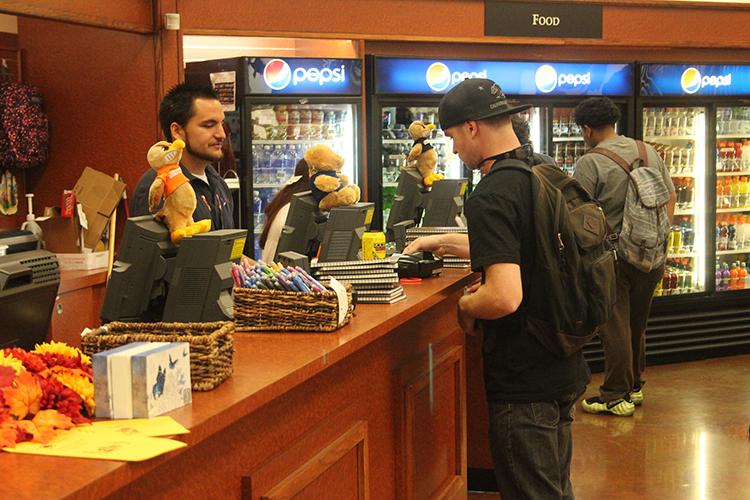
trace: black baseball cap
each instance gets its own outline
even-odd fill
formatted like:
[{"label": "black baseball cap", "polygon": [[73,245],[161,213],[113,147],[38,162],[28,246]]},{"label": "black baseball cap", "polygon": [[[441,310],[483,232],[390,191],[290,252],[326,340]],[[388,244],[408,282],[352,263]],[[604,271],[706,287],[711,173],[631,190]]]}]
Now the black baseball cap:
[{"label": "black baseball cap", "polygon": [[492,80],[479,78],[471,78],[461,82],[444,95],[439,105],[439,116],[440,126],[444,130],[469,120],[481,120],[496,116],[509,115],[521,112],[533,106],[529,104],[510,106],[500,86]]}]

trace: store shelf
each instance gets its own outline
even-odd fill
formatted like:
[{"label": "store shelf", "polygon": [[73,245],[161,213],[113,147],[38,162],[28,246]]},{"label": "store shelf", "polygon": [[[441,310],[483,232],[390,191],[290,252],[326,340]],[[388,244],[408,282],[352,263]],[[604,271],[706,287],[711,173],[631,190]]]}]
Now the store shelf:
[{"label": "store shelf", "polygon": [[259,139],[252,139],[252,144],[263,145],[303,145],[326,144],[337,144],[345,140],[344,136],[339,138],[331,139],[277,139],[273,140]]},{"label": "store shelf", "polygon": [[570,136],[566,137],[554,137],[552,138],[552,142],[582,142],[584,141],[583,137],[579,136]]},{"label": "store shelf", "polygon": [[254,183],[253,186],[254,189],[278,188],[280,188],[285,185],[285,182],[281,183]]},{"label": "store shelf", "polygon": [[680,140],[678,141],[692,140],[696,140],[696,136],[692,135],[676,135],[672,136],[644,136],[644,141],[651,142],[656,142],[665,140],[669,141],[673,141]]},{"label": "store shelf", "polygon": [[699,256],[699,254],[694,252],[689,252],[691,253],[668,253],[667,257],[668,259],[685,258],[695,258]]},{"label": "store shelf", "polygon": [[744,254],[750,254],[750,248],[742,248],[744,249],[724,250],[717,250],[716,253],[717,256],[727,255]]},{"label": "store shelf", "polygon": [[676,208],[674,212],[674,215],[694,215],[695,213],[695,208],[683,209]]},{"label": "store shelf", "polygon": [[396,187],[398,186],[398,182],[383,182],[383,187]]},{"label": "store shelf", "polygon": [[750,171],[744,170],[743,171],[725,172],[721,171],[717,171],[716,174],[717,177],[738,176],[750,176]]},{"label": "store shelf", "polygon": [[750,207],[740,207],[736,208],[718,208],[716,209],[716,213],[731,213],[746,212],[750,212]]},{"label": "store shelf", "polygon": [[717,139],[739,139],[750,138],[750,133],[734,133],[732,134],[721,134],[717,135]]},{"label": "store shelf", "polygon": [[[413,144],[413,139],[382,139],[382,144]],[[451,140],[446,137],[440,137],[438,138],[430,138],[426,140],[430,143],[437,144],[446,144]]]}]

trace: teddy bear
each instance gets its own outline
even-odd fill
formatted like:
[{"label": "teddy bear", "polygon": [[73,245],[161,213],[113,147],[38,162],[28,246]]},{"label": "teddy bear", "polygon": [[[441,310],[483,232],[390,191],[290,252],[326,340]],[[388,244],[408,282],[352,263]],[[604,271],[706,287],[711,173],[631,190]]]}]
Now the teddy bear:
[{"label": "teddy bear", "polygon": [[163,207],[154,215],[155,219],[165,222],[170,230],[170,236],[173,243],[178,243],[182,238],[211,230],[211,220],[207,219],[195,222],[192,216],[197,204],[195,192],[186,176],[182,173],[179,163],[185,143],[179,139],[170,144],[164,140],[155,144],[148,150],[147,157],[150,166],[157,172],[157,176],[152,183],[149,190],[149,208],[152,213],[157,210],[163,197],[164,201]]},{"label": "teddy bear", "polygon": [[430,187],[435,181],[445,178],[440,174],[434,172],[438,161],[437,153],[433,146],[426,142],[435,126],[434,124],[425,125],[422,121],[415,121],[410,124],[408,130],[411,136],[415,141],[407,157],[407,164],[416,161],[416,168],[422,177],[424,186]]},{"label": "teddy bear", "polygon": [[309,169],[310,185],[313,197],[318,203],[320,211],[327,211],[334,207],[352,205],[360,200],[360,189],[356,184],[349,185],[347,176],[341,173],[340,170],[344,163],[344,159],[325,144],[319,144],[312,147],[305,152],[304,157]]}]

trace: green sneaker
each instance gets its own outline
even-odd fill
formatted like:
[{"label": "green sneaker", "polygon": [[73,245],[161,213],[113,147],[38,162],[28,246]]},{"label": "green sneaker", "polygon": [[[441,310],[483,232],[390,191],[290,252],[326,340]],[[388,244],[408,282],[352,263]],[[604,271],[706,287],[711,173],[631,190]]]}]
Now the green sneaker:
[{"label": "green sneaker", "polygon": [[643,395],[642,385],[637,385],[639,386],[634,387],[632,391],[629,394],[630,401],[636,406],[642,405],[644,398],[644,393]]},{"label": "green sneaker", "polygon": [[624,398],[621,398],[613,401],[607,402],[602,401],[600,397],[593,397],[582,401],[582,409],[587,413],[597,414],[602,413],[607,413],[618,416],[632,416],[635,411],[635,405],[630,401]]}]

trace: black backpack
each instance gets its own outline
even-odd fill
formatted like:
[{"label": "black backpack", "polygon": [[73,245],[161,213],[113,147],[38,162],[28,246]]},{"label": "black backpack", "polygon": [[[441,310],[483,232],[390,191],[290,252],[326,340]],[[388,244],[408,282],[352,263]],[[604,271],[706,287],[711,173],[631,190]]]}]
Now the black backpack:
[{"label": "black backpack", "polygon": [[526,330],[557,356],[566,357],[578,351],[598,333],[599,327],[609,319],[616,297],[616,256],[611,243],[611,237],[604,213],[587,191],[574,179],[553,165],[542,164],[531,167],[521,160],[507,159],[496,163],[494,168],[514,168],[530,173],[536,249],[529,290],[524,289],[525,298],[524,303]]}]

